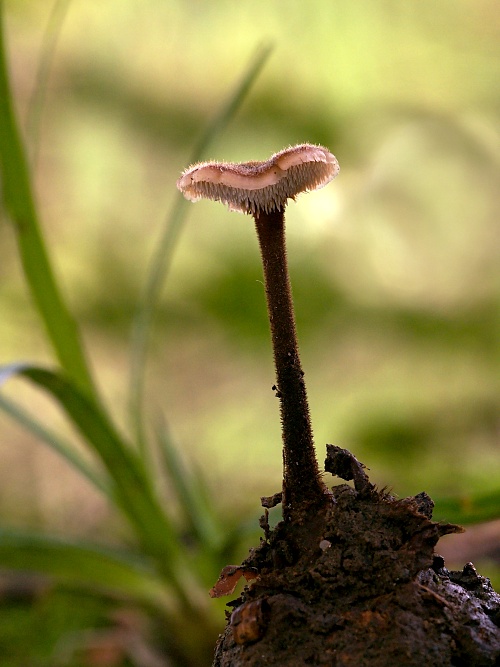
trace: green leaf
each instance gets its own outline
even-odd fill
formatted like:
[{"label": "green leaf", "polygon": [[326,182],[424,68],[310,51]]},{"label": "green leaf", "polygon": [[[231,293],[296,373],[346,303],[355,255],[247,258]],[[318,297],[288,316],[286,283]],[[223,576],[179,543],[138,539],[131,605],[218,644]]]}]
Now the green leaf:
[{"label": "green leaf", "polygon": [[36,168],[38,157],[40,126],[51,67],[58,39],[61,33],[61,28],[68,11],[71,0],[55,0],[43,35],[39,61],[35,80],[35,84],[28,108],[26,127],[28,142],[30,148],[32,169]]},{"label": "green leaf", "polygon": [[130,523],[145,555],[154,559],[156,569],[164,582],[175,594],[178,603],[194,618],[198,615],[201,597],[199,575],[182,541],[182,536],[176,529],[168,514],[164,511],[154,491],[154,486],[136,450],[123,441],[105,414],[86,394],[61,374],[37,367],[20,364],[11,364],[0,369],[0,383],[14,373],[31,381],[52,395],[81,435],[102,461],[110,477],[112,497]]},{"label": "green leaf", "polygon": [[154,496],[151,482],[137,453],[123,441],[107,417],[78,387],[58,373],[32,366],[22,368],[19,373],[49,392],[58,402],[77,429],[101,459],[114,483],[115,493],[117,500],[150,553],[156,555],[165,554],[165,549],[173,557],[176,550],[176,536],[169,521]]},{"label": "green leaf", "polygon": [[55,279],[40,227],[32,190],[28,166],[15,115],[7,69],[3,35],[2,4],[0,3],[0,87],[0,170],[3,204],[15,230],[22,267],[34,302],[43,321],[56,354],[64,370],[80,388],[91,396],[96,396],[92,378],[85,357],[78,330],[74,320],[66,306]]},{"label": "green leaf", "polygon": [[60,374],[33,366],[11,364],[0,369],[0,381],[15,373],[30,380],[53,396],[87,443],[101,459],[111,479],[113,496],[117,504],[131,523],[144,551],[155,558],[160,569],[180,590],[179,573],[182,568],[182,555],[179,537],[167,515],[163,510],[153,490],[153,486],[137,453],[128,444],[123,441],[105,414],[78,387]]},{"label": "green leaf", "polygon": [[474,524],[500,518],[500,491],[496,491],[491,493],[482,495],[464,495],[460,496],[439,498],[435,499],[435,506],[433,514],[435,519],[458,524]]},{"label": "green leaf", "polygon": [[163,464],[176,497],[180,501],[181,510],[202,552],[207,556],[212,552],[219,550],[224,540],[224,534],[211,500],[204,492],[204,487],[190,470],[186,469],[172,440],[166,426],[164,424],[156,430]]},{"label": "green leaf", "polygon": [[35,572],[55,578],[60,582],[79,588],[90,588],[121,597],[126,597],[165,608],[170,604],[164,586],[147,561],[134,555],[85,543],[59,539],[33,533],[24,533],[0,528],[0,566],[5,569]]},{"label": "green leaf", "polygon": [[41,424],[39,420],[35,418],[16,402],[0,394],[0,408],[14,419],[28,431],[34,435],[42,442],[46,443],[50,448],[61,456],[74,468],[91,482],[93,486],[106,495],[110,496],[109,484],[83,459],[72,445],[60,436]]},{"label": "green leaf", "polygon": [[[133,431],[141,450],[145,452],[144,421],[142,411],[146,363],[149,341],[154,315],[162,289],[170,268],[175,247],[187,214],[189,203],[179,194],[174,203],[172,210],[167,217],[164,231],[151,262],[146,285],[134,319],[131,341],[131,349],[129,402]],[[209,146],[226,127],[240,107],[261,71],[272,50],[271,45],[261,47],[253,58],[234,90],[195,146],[188,164],[199,161]]]}]

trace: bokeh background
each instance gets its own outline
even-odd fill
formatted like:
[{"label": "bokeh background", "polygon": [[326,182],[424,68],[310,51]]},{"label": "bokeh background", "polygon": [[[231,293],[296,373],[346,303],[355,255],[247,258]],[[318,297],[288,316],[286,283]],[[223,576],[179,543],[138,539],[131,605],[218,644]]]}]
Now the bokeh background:
[{"label": "bokeh background", "polygon": [[[100,389],[120,426],[127,430],[131,324],[153,255],[177,196],[175,182],[198,139],[224,103],[260,46],[271,45],[272,51],[241,109],[204,157],[235,161],[262,159],[288,145],[301,142],[324,143],[338,158],[342,172],[327,188],[290,204],[287,213],[289,256],[302,352],[319,460],[328,441],[349,449],[370,468],[372,480],[402,496],[426,490],[431,496],[470,495],[499,489],[500,177],[500,27],[497,0],[344,1],[222,0],[73,0],[66,4],[45,93],[34,179],[48,245],[72,312],[79,322]],[[164,288],[148,359],[146,405],[152,422],[162,412],[186,462],[201,466],[222,514],[253,518],[259,515],[259,497],[279,491],[281,475],[280,429],[258,247],[251,219],[209,201],[191,205]],[[62,461],[0,413],[0,520],[10,525],[38,526],[57,534],[109,539],[111,518],[105,502]],[[4,219],[0,227],[0,359],[55,363],[24,285],[12,230]],[[54,4],[46,0],[12,0],[5,3],[10,64],[20,121],[27,124],[43,36]],[[14,379],[2,390],[22,401],[63,433],[68,428],[50,403]],[[483,558],[485,573],[496,576],[494,547]]]}]

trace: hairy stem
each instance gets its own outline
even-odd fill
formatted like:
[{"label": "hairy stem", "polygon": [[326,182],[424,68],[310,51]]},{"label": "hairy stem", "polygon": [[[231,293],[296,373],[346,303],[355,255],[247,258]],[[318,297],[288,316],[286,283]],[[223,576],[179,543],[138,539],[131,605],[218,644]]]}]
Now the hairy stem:
[{"label": "hairy stem", "polygon": [[268,310],[276,372],[276,382],[277,394],[280,400],[283,444],[283,460],[284,470],[282,507],[284,518],[290,518],[306,505],[322,503],[325,497],[325,488],[321,480],[315,454],[306,389],[299,354],[291,289],[286,256],[284,211],[273,211],[269,213],[260,212],[255,218],[262,259]]}]

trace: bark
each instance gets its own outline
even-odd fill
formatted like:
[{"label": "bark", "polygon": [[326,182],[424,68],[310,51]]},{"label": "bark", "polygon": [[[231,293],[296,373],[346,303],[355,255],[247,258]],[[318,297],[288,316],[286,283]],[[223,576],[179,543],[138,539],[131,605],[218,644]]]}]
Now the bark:
[{"label": "bark", "polygon": [[[461,572],[448,572],[442,558],[434,552],[440,536],[462,530],[456,525],[432,522],[432,501],[424,492],[412,498],[398,499],[371,484],[362,466],[348,451],[329,445],[325,468],[347,480],[354,479],[354,487],[344,484],[333,487],[328,504],[323,510],[313,512],[305,508],[303,516],[269,529],[267,508],[261,522],[266,537],[241,566],[258,573],[258,578],[244,590],[239,598],[229,603],[228,624],[216,647],[214,667],[265,666],[296,667],[305,665],[345,667],[423,667],[476,667],[500,665],[500,596],[494,592],[488,580],[478,574],[469,562]],[[273,502],[272,497],[262,501],[266,508]]]}]

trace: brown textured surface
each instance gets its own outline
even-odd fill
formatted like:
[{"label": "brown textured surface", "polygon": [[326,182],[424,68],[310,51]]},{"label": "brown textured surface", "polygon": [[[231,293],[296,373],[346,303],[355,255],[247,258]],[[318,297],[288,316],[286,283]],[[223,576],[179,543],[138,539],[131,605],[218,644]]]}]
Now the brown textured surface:
[{"label": "brown textured surface", "polygon": [[486,579],[478,575],[470,563],[460,572],[447,572],[442,559],[433,553],[439,536],[460,530],[453,525],[436,523],[431,520],[432,502],[426,494],[400,500],[376,489],[368,480],[362,466],[345,450],[330,448],[326,467],[335,468],[345,477],[354,479],[356,489],[344,484],[333,488],[330,500],[324,510],[288,523],[281,522],[250,555],[243,566],[256,568],[260,576],[231,606],[236,608],[216,648],[214,667],[327,665],[338,667],[420,666],[452,667],[500,665],[500,597],[494,592]]}]

